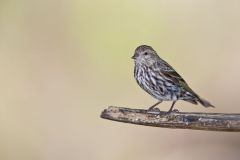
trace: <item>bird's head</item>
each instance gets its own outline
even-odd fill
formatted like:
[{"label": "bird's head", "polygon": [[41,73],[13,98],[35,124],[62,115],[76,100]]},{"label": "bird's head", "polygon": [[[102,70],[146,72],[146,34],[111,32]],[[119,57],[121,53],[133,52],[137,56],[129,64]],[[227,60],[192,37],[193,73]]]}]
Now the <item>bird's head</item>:
[{"label": "bird's head", "polygon": [[154,49],[150,46],[144,45],[142,45],[138,47],[135,50],[135,52],[133,56],[132,55],[132,59],[134,59],[135,63],[144,64],[148,66],[152,64],[157,61],[159,57]]}]

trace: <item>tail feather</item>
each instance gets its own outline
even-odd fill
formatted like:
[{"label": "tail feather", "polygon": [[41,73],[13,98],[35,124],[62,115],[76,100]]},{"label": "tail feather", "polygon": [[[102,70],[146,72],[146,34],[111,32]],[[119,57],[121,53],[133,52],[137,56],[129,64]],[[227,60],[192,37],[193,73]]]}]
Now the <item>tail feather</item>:
[{"label": "tail feather", "polygon": [[199,102],[205,107],[216,107],[211,104],[211,103],[204,99],[200,98],[199,97]]}]

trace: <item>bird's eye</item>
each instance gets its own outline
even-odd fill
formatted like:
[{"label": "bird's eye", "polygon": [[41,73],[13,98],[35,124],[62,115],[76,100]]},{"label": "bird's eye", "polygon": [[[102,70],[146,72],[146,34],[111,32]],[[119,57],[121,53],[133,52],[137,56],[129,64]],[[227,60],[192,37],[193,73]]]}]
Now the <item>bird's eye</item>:
[{"label": "bird's eye", "polygon": [[148,55],[148,52],[144,52],[144,55]]}]

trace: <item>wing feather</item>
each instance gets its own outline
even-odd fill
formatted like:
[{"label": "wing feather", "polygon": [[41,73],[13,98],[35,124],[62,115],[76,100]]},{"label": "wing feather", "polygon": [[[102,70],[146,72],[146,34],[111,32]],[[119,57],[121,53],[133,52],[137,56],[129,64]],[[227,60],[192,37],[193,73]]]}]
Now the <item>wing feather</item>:
[{"label": "wing feather", "polygon": [[198,98],[198,95],[191,89],[183,78],[174,70],[172,66],[171,66],[166,62],[162,60],[161,62],[157,62],[156,66],[157,65],[162,65],[156,68],[159,68],[159,72],[161,75],[162,76],[169,81],[170,81],[175,85],[180,87],[184,90],[188,92],[194,96]]}]

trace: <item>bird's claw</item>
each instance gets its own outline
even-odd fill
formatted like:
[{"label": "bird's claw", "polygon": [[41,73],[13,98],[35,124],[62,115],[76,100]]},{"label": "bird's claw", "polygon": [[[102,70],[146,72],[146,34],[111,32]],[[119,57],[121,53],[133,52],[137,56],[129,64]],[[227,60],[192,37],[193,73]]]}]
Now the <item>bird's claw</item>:
[{"label": "bird's claw", "polygon": [[153,109],[149,109],[148,108],[147,113],[160,113],[161,112],[159,108],[154,108]]},{"label": "bird's claw", "polygon": [[178,113],[179,113],[179,110],[178,109],[174,109],[174,110],[166,112],[166,114],[175,113],[173,112]]},{"label": "bird's claw", "polygon": [[177,112],[175,113],[181,112],[177,109],[175,109],[171,112]]}]

